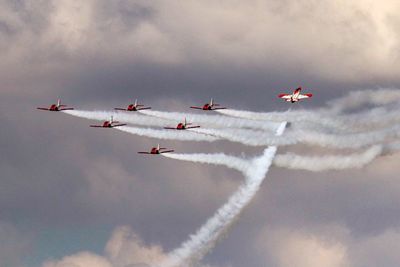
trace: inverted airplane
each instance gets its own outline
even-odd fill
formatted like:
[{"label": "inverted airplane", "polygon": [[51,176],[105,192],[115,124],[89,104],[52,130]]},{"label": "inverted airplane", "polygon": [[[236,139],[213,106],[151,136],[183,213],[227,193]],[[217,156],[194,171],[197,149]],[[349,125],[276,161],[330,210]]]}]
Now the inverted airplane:
[{"label": "inverted airplane", "polygon": [[61,100],[59,99],[58,99],[57,104],[53,104],[48,108],[38,107],[36,108],[40,110],[53,111],[61,111],[68,110],[72,110],[75,108],[67,108],[67,105],[65,105],[61,104]]},{"label": "inverted airplane", "polygon": [[115,110],[130,111],[135,111],[142,110],[151,109],[151,107],[144,107],[144,105],[140,104],[138,104],[137,98],[134,103],[135,104],[130,104],[126,107],[128,108],[114,108]]},{"label": "inverted airplane", "polygon": [[226,109],[226,107],[220,107],[219,108],[220,104],[214,103],[213,99],[211,98],[210,102],[203,105],[202,107],[192,106],[190,108],[194,109],[207,110],[205,111],[213,110]]},{"label": "inverted airplane", "polygon": [[312,94],[310,93],[305,94],[301,94],[302,87],[298,87],[297,90],[296,88],[292,94],[282,94],[278,95],[278,97],[283,99],[287,102],[289,102],[294,103],[299,101],[303,99],[310,98],[312,97]]},{"label": "inverted airplane", "polygon": [[113,120],[113,116],[112,115],[109,121],[104,121],[102,125],[90,125],[90,127],[103,128],[112,128],[120,126],[124,126],[128,124],[119,124],[119,122]]},{"label": "inverted airplane", "polygon": [[153,147],[150,151],[151,152],[137,152],[140,154],[149,154],[154,155],[166,153],[174,152],[174,150],[164,150],[168,148],[159,147],[161,146],[158,144],[157,147]]},{"label": "inverted airplane", "polygon": [[164,129],[165,129],[182,130],[196,128],[200,128],[200,126],[187,126],[193,124],[191,123],[187,123],[187,121],[185,117],[184,122],[178,123],[176,127],[164,127]]}]

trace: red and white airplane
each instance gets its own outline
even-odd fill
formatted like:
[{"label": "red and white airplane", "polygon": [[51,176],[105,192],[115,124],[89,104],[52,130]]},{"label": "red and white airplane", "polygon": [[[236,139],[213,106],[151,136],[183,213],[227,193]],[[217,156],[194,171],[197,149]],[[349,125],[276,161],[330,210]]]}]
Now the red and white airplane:
[{"label": "red and white airplane", "polygon": [[67,106],[62,104],[61,105],[61,101],[62,100],[58,99],[57,104],[53,104],[48,108],[38,107],[36,108],[40,110],[53,111],[59,111],[68,110],[72,110],[75,108],[67,108]]},{"label": "red and white airplane", "polygon": [[303,99],[310,98],[312,97],[312,94],[310,93],[304,94],[300,94],[300,93],[302,89],[303,88],[299,87],[297,89],[296,88],[292,94],[282,94],[278,95],[278,97],[283,99],[287,102],[289,102],[294,103],[299,101]]},{"label": "red and white airplane", "polygon": [[151,109],[151,107],[144,107],[144,105],[140,104],[138,104],[137,98],[134,103],[135,104],[130,104],[126,107],[128,108],[114,108],[115,110],[130,111],[136,111],[140,110]]},{"label": "red and white airplane", "polygon": [[90,125],[90,127],[103,128],[112,128],[120,126],[124,126],[128,124],[117,124],[120,122],[113,120],[113,116],[112,115],[109,121],[104,121],[102,125]]},{"label": "red and white airplane", "polygon": [[164,127],[164,129],[165,129],[182,130],[196,128],[200,128],[200,126],[187,126],[193,124],[191,123],[187,123],[186,119],[185,117],[184,122],[178,123],[176,127]]},{"label": "red and white airplane", "polygon": [[140,154],[149,154],[153,155],[167,153],[174,152],[174,150],[164,150],[168,148],[159,147],[161,146],[158,144],[157,147],[153,147],[150,151],[151,152],[137,152]]},{"label": "red and white airplane", "polygon": [[214,103],[212,97],[210,101],[210,102],[205,104],[201,107],[191,106],[190,108],[194,109],[207,110],[205,111],[209,110],[213,110],[226,109],[226,107],[220,107],[219,108],[220,104]]}]

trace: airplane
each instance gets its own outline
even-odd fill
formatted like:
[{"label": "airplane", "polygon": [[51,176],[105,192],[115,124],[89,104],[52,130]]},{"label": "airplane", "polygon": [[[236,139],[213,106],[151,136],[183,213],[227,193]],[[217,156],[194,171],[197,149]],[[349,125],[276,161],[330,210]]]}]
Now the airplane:
[{"label": "airplane", "polygon": [[48,108],[38,107],[36,108],[40,110],[53,111],[61,111],[68,110],[72,110],[75,108],[67,108],[66,105],[61,104],[61,100],[59,99],[58,98],[57,104],[53,104]]},{"label": "airplane", "polygon": [[177,123],[179,124],[175,127],[164,127],[164,129],[165,129],[182,130],[196,128],[200,128],[200,126],[186,126],[189,125],[193,124],[191,123],[187,123],[186,118],[185,118],[183,123]]},{"label": "airplane", "polygon": [[174,150],[164,150],[168,148],[159,147],[161,146],[158,144],[157,147],[153,147],[150,151],[151,152],[138,152],[136,153],[143,154],[149,154],[153,155],[167,153],[174,152]]},{"label": "airplane", "polygon": [[302,89],[303,88],[299,87],[297,89],[296,88],[292,94],[282,94],[278,95],[278,97],[283,99],[287,102],[289,102],[294,103],[306,98],[311,98],[312,96],[312,94],[310,93],[304,94],[300,94],[300,93]]},{"label": "airplane", "polygon": [[130,111],[136,111],[140,110],[151,109],[151,107],[144,107],[144,105],[140,104],[138,104],[137,98],[134,103],[135,104],[130,104],[126,107],[128,108],[114,108],[115,110]]},{"label": "airplane", "polygon": [[113,117],[112,115],[109,121],[104,121],[102,125],[90,125],[90,127],[103,128],[112,128],[120,126],[124,126],[128,124],[115,124],[120,122],[116,121],[115,120],[114,122]]},{"label": "airplane", "polygon": [[213,110],[226,109],[226,107],[218,107],[221,105],[213,102],[213,98],[211,98],[210,102],[205,104],[201,107],[191,106],[190,108],[194,109],[207,110],[205,111],[209,110]]}]

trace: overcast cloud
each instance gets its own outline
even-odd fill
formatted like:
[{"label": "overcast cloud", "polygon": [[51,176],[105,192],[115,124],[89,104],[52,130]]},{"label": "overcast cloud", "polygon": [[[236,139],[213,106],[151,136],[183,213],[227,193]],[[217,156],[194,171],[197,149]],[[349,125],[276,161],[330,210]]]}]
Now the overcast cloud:
[{"label": "overcast cloud", "polygon": [[[126,104],[136,98],[158,110],[188,111],[187,106],[203,103],[213,97],[228,107],[258,111],[285,110],[289,107],[275,96],[300,84],[315,94],[312,100],[291,106],[292,110],[316,108],[350,91],[384,87],[400,88],[400,2],[395,0],[319,1],[310,0],[292,1],[154,1],[0,0],[0,119],[2,127],[0,134],[0,266],[58,267],[63,266],[146,266],[162,258],[195,231],[236,190],[243,178],[240,174],[222,167],[207,166],[161,158],[140,158],[135,152],[152,147],[158,140],[115,131],[89,129],[89,121],[71,116],[35,111],[36,106],[46,106],[60,97],[64,102],[75,107],[106,110]],[[227,237],[201,263],[212,266],[300,266],[354,267],[398,266],[400,231],[400,187],[398,169],[399,154],[380,157],[363,169],[314,173],[273,167],[257,196]],[[170,141],[162,143],[183,152],[224,152],[232,154],[260,154],[262,150],[228,142],[194,143]],[[321,153],[321,149],[298,145],[279,149],[280,152]]]}]

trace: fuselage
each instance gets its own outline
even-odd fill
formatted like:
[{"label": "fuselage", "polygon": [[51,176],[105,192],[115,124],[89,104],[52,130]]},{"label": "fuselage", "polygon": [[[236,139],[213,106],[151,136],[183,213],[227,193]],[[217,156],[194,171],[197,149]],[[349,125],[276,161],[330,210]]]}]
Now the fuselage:
[{"label": "fuselage", "polygon": [[55,104],[52,104],[49,109],[51,111],[59,111],[59,107]]},{"label": "fuselage", "polygon": [[111,128],[112,127],[112,123],[110,121],[106,121],[103,123],[103,127],[107,128]]},{"label": "fuselage", "polygon": [[297,97],[292,96],[290,99],[287,99],[284,101],[294,103],[299,101]]},{"label": "fuselage", "polygon": [[186,128],[185,124],[181,123],[178,124],[176,129],[178,130],[182,130],[186,129]]},{"label": "fuselage", "polygon": [[130,111],[137,111],[137,109],[135,105],[134,104],[130,104],[129,106],[128,104],[127,110]]},{"label": "fuselage", "polygon": [[160,154],[159,149],[158,149],[155,147],[151,149],[150,153],[153,154]]},{"label": "fuselage", "polygon": [[212,104],[211,106],[208,102],[207,104],[204,104],[202,109],[205,110],[212,110]]}]

